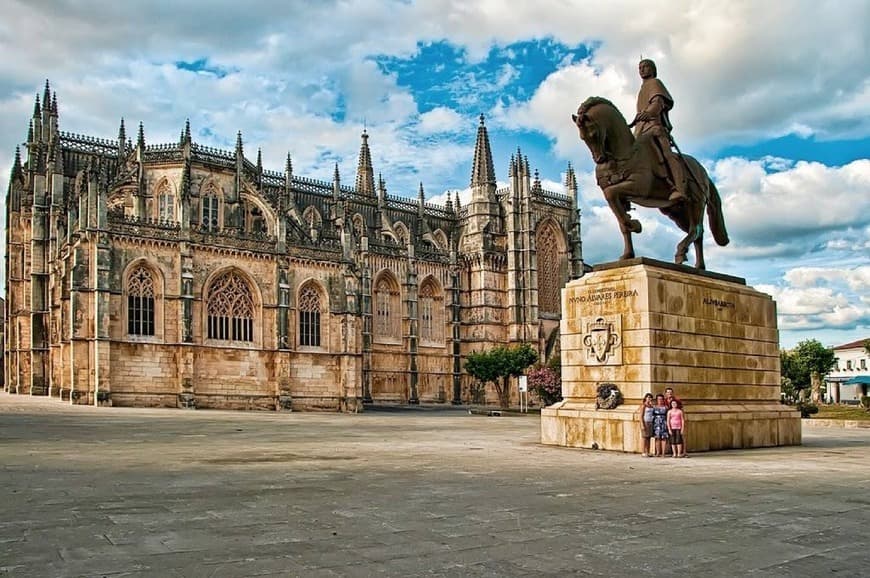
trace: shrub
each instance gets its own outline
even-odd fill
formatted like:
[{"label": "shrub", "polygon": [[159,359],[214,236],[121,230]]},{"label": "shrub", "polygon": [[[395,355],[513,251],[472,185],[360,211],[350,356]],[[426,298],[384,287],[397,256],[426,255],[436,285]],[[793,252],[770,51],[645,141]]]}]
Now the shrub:
[{"label": "shrub", "polygon": [[812,415],[817,414],[819,410],[818,406],[812,403],[806,402],[801,402],[796,405],[796,407],[801,413],[801,418],[808,418]]},{"label": "shrub", "polygon": [[558,373],[549,367],[541,367],[530,371],[527,375],[529,388],[538,395],[543,405],[550,405],[562,400],[561,385],[561,379]]},{"label": "shrub", "polygon": [[862,396],[860,399],[860,403],[863,408],[869,410],[870,410],[870,396]]}]

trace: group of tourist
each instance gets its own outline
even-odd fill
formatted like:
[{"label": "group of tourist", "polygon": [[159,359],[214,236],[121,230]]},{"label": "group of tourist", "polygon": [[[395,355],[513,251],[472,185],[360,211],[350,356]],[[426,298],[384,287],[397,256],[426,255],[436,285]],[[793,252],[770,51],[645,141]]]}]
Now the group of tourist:
[{"label": "group of tourist", "polygon": [[674,394],[673,389],[669,387],[654,397],[652,393],[646,393],[643,399],[643,403],[639,409],[644,457],[663,457],[670,454],[675,458],[687,458],[684,439],[685,417],[682,407],[682,403]]}]

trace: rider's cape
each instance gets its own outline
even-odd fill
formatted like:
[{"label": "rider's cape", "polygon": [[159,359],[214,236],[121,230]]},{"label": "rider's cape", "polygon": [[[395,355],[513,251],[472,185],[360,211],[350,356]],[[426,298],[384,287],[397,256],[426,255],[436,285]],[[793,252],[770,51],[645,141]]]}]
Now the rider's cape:
[{"label": "rider's cape", "polygon": [[638,94],[637,107],[637,112],[639,113],[646,109],[647,105],[657,96],[661,96],[665,101],[665,106],[661,114],[661,123],[669,132],[673,129],[669,120],[668,111],[674,106],[674,101],[670,94],[661,81],[657,78],[648,78],[643,81],[641,88]]}]

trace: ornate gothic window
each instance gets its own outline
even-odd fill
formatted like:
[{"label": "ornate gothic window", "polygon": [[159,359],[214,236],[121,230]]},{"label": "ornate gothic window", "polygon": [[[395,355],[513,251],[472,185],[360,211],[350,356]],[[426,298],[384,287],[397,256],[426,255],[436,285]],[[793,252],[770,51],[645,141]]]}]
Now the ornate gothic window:
[{"label": "ornate gothic window", "polygon": [[355,214],[352,220],[353,228],[356,237],[359,239],[366,235],[366,228],[364,218],[359,214]]},{"label": "ornate gothic window", "polygon": [[394,225],[394,228],[398,243],[403,246],[407,245],[409,238],[409,233],[407,227],[403,223],[399,222]]},{"label": "ornate gothic window", "polygon": [[538,230],[536,241],[537,257],[538,285],[539,308],[542,313],[559,314],[561,310],[560,290],[562,285],[561,244],[557,228],[551,223],[547,223]]},{"label": "ornate gothic window", "polygon": [[207,334],[209,339],[249,342],[253,341],[254,302],[251,290],[247,282],[237,272],[231,271],[223,274],[212,282],[207,300]]},{"label": "ornate gothic window", "polygon": [[444,308],[443,296],[437,283],[430,277],[425,280],[420,289],[419,296],[420,340],[424,343],[439,345],[443,344]]},{"label": "ornate gothic window", "polygon": [[201,216],[201,224],[202,228],[211,231],[216,231],[220,229],[219,224],[219,197],[217,193],[213,188],[209,188],[202,197],[201,202],[202,207]]},{"label": "ornate gothic window", "polygon": [[309,283],[302,288],[299,294],[298,301],[299,323],[299,342],[301,346],[306,346],[321,347],[321,301],[319,292],[314,285]]},{"label": "ornate gothic window", "polygon": [[376,283],[373,297],[374,305],[373,333],[376,339],[388,341],[396,341],[401,339],[401,318],[398,285],[390,274],[385,273],[379,277]]},{"label": "ornate gothic window", "polygon": [[159,187],[157,196],[158,202],[158,221],[163,222],[175,222],[175,197],[168,182],[164,181]]},{"label": "ornate gothic window", "polygon": [[127,282],[127,318],[128,324],[127,333],[130,335],[155,336],[155,286],[153,276],[149,268],[143,265],[139,265],[129,274]]}]

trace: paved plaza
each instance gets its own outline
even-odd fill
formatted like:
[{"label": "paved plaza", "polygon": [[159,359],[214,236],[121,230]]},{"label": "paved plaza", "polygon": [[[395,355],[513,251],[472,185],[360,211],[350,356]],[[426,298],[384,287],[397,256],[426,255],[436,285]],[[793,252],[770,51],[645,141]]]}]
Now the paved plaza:
[{"label": "paved plaza", "polygon": [[540,446],[538,416],[485,417],[458,410],[410,410],[349,415],[313,413],[261,413],[73,407],[59,401],[0,394],[0,483],[4,496],[0,520],[0,576],[504,576],[583,575],[774,576],[867,575],[870,554],[870,430],[805,428],[803,447],[697,454],[685,460],[647,459],[632,455]]}]

